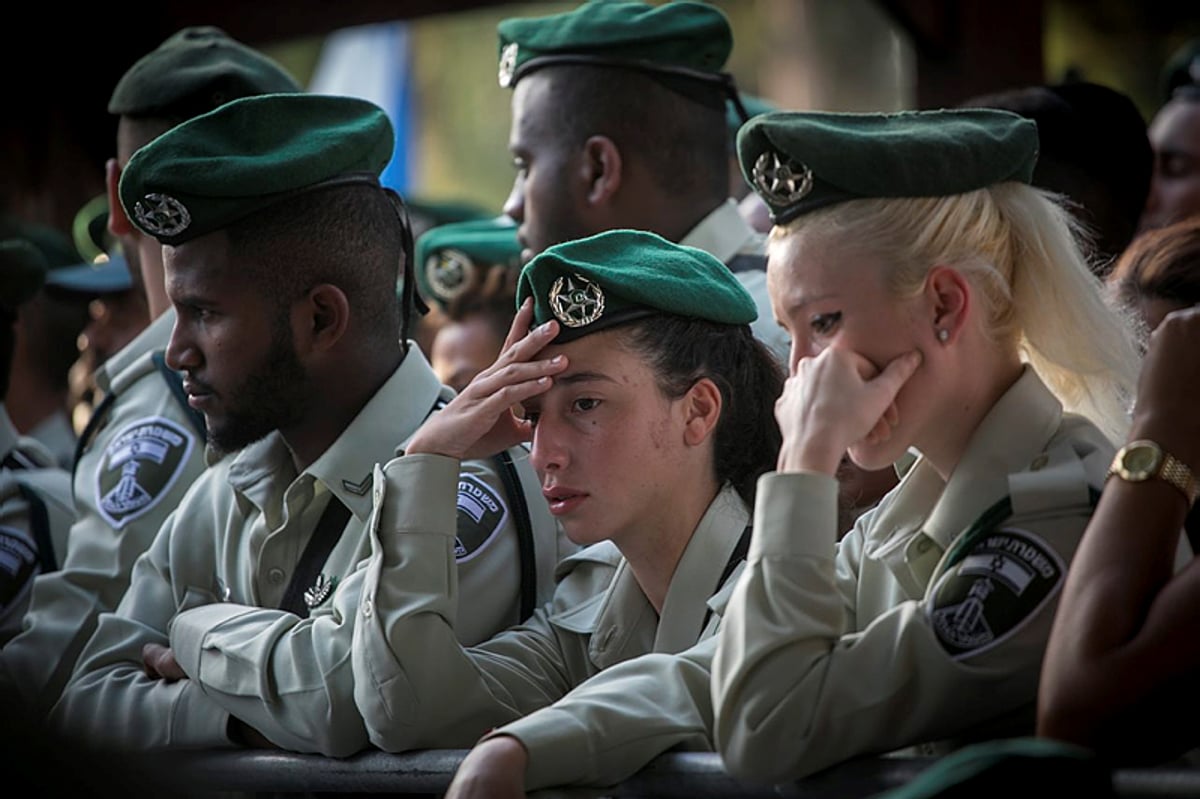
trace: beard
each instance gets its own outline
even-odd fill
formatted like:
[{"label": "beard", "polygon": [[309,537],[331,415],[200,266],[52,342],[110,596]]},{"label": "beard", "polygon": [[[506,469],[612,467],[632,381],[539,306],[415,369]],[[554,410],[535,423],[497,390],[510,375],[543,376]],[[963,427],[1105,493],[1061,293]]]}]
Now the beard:
[{"label": "beard", "polygon": [[228,411],[218,420],[208,420],[207,439],[209,446],[222,456],[241,449],[263,438],[275,430],[292,426],[301,420],[309,403],[310,389],[308,377],[296,354],[291,330],[285,318],[277,322],[272,334],[271,346],[263,361],[243,384],[227,394],[233,401]]}]

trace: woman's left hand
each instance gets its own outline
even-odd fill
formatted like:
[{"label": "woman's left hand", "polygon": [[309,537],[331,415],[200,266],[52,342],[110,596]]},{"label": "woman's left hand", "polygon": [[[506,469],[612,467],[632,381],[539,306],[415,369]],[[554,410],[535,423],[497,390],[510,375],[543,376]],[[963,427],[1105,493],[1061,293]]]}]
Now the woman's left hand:
[{"label": "woman's left hand", "polygon": [[519,740],[509,736],[500,736],[483,742],[470,751],[459,767],[443,799],[517,799],[525,796],[525,772],[528,761],[528,753]]}]

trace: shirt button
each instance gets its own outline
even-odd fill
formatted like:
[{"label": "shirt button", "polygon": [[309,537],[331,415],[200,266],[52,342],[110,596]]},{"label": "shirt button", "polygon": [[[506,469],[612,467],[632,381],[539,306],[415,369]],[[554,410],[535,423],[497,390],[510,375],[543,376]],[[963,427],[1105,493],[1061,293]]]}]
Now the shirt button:
[{"label": "shirt button", "polygon": [[383,497],[383,487],[380,485],[375,486],[373,493],[374,501],[377,505],[382,501]]},{"label": "shirt button", "polygon": [[281,584],[284,582],[286,575],[282,569],[276,567],[270,569],[267,574],[268,579],[272,584],[277,585]]},{"label": "shirt button", "polygon": [[365,618],[371,618],[373,611],[373,605],[370,598],[364,598],[361,604],[362,614]]}]

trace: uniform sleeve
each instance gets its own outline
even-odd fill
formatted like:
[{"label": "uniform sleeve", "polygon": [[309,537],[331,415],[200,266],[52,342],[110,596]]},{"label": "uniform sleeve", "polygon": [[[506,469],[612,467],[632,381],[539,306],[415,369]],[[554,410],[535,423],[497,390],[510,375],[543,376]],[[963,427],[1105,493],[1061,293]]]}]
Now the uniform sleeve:
[{"label": "uniform sleeve", "polygon": [[526,777],[526,791],[561,785],[611,785],[629,777],[658,755],[671,749],[711,751],[712,708],[710,689],[711,666],[718,639],[712,637],[676,655],[653,653],[630,659],[598,673],[552,705],[502,727],[486,736],[509,735],[521,741],[529,755]]},{"label": "uniform sleeve", "polygon": [[351,658],[352,626],[362,583],[360,568],[336,588],[331,608],[322,607],[305,620],[288,611],[226,603],[206,604],[180,613],[170,622],[169,639],[179,664],[195,684],[213,702],[285,750],[345,757],[368,747],[365,728],[354,703]]},{"label": "uniform sleeve", "polygon": [[170,518],[150,548],[133,566],[130,588],[113,613],[100,614],[97,629],[81,653],[78,664],[49,718],[54,728],[65,737],[94,743],[100,741],[119,749],[206,748],[231,745],[226,733],[228,713],[206,696],[192,679],[172,682],[150,678],[143,673],[141,650],[148,643],[168,645],[167,627],[179,601],[186,605],[217,601],[212,595],[201,596],[192,588],[178,598],[171,583],[170,559],[175,519]]},{"label": "uniform sleeve", "polygon": [[543,608],[525,623],[468,651],[456,636],[456,622],[488,588],[460,586],[455,554],[460,545],[456,501],[461,469],[458,460],[420,453],[397,458],[376,472],[377,500],[372,527],[372,549],[354,641],[355,697],[374,744],[390,752],[425,747],[469,747],[487,730],[559,698],[571,685],[559,645]]},{"label": "uniform sleeve", "polygon": [[1017,519],[970,544],[958,562],[935,577],[923,599],[904,602],[869,622],[862,630],[843,634],[845,609],[836,589],[834,555],[820,543],[834,528],[831,511],[813,509],[818,480],[811,475],[769,475],[760,482],[754,541],[746,570],[735,590],[721,631],[712,682],[717,747],[731,773],[756,780],[781,781],[799,778],[846,759],[955,735],[1031,704],[1065,567],[1088,519],[1090,506]]},{"label": "uniform sleeve", "polygon": [[[0,652],[0,660],[20,694],[29,698],[39,713],[47,712],[62,691],[85,644],[94,631],[100,614],[114,610],[129,586],[134,561],[149,548],[160,527],[204,468],[203,443],[187,425],[165,387],[149,382],[161,379],[153,371],[115,400],[112,417],[77,464],[74,477],[74,503],[78,518],[70,529],[68,551],[58,554],[60,570],[40,577],[36,582],[21,633]],[[101,508],[109,483],[118,478],[122,466],[107,467],[109,447],[121,451],[121,434],[155,441],[164,455],[161,462],[144,461],[138,475],[143,490],[138,501],[106,517]]]}]

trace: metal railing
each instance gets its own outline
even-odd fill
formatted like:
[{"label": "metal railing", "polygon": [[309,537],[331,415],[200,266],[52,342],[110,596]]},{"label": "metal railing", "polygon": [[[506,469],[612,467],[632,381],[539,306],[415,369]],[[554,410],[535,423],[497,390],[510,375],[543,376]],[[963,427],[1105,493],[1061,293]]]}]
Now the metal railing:
[{"label": "metal railing", "polygon": [[[201,796],[230,792],[273,795],[381,793],[409,796],[437,796],[445,790],[466,752],[462,750],[431,750],[395,755],[372,751],[344,759],[287,753],[241,750],[165,753],[129,765],[143,775],[152,774],[176,795]],[[592,789],[574,788],[544,790],[530,794],[537,799],[649,799],[752,799],[786,797],[809,799],[870,797],[905,784],[935,761],[930,758],[875,757],[850,761],[794,783],[772,786],[741,780],[727,774],[715,753],[670,753],[655,758],[644,769],[616,786]],[[1114,791],[1122,799],[1200,796],[1200,769],[1173,767],[1122,769],[1113,772]]]}]

